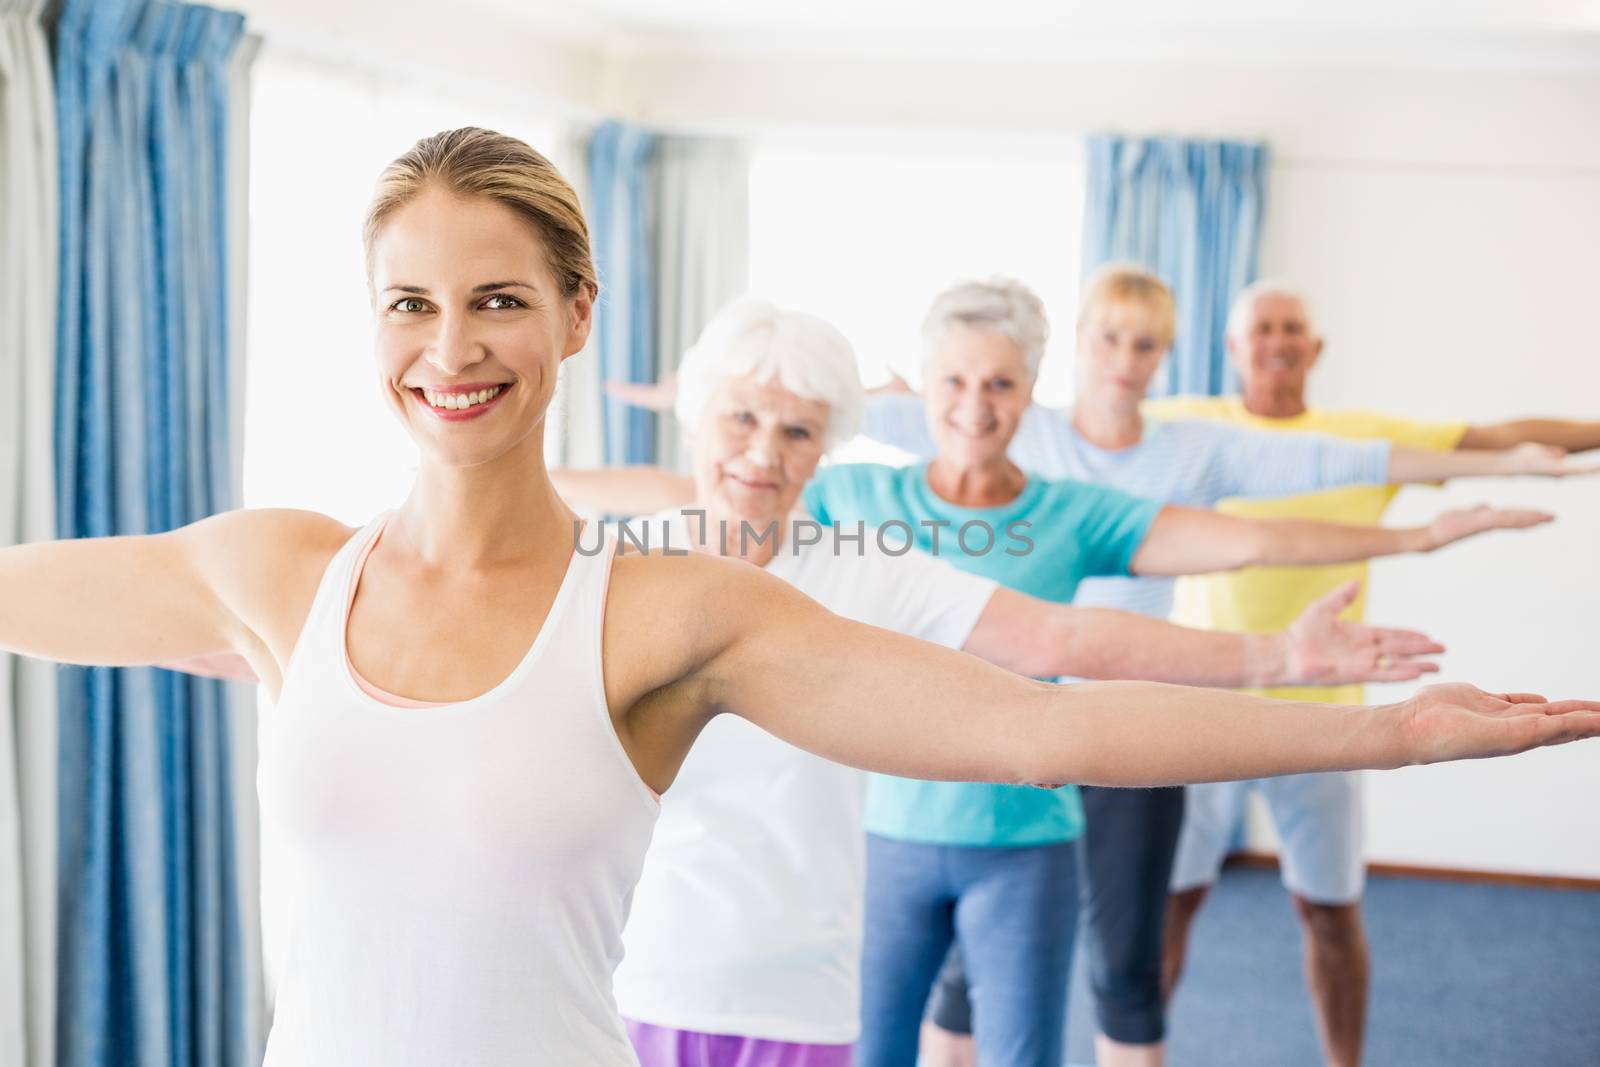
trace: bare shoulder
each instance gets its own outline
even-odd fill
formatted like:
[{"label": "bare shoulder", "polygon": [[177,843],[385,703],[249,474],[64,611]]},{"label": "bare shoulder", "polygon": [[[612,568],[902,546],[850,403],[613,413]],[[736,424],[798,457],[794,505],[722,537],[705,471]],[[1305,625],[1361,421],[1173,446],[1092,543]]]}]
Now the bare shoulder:
[{"label": "bare shoulder", "polygon": [[261,660],[265,653],[279,668],[288,660],[330,561],[356,531],[332,518],[315,512],[287,509],[227,511],[178,531],[188,556],[211,590],[254,637],[250,640],[259,677],[268,678]]},{"label": "bare shoulder", "polygon": [[699,553],[629,552],[620,553],[614,562],[606,610],[605,637],[608,681],[614,708],[625,707],[642,694],[689,677],[758,626],[823,609],[787,583],[746,562]]},{"label": "bare shoulder", "polygon": [[744,646],[772,648],[782,643],[763,639],[773,627],[823,610],[788,584],[747,563],[700,553],[621,552],[614,561],[604,623],[603,671],[606,699],[626,750],[644,778],[660,791],[670,785],[695,738],[721,704],[719,678],[728,673],[729,656],[737,661]]},{"label": "bare shoulder", "polygon": [[639,611],[659,616],[704,619],[707,615],[738,614],[773,608],[792,601],[811,603],[804,595],[784,581],[747,562],[696,551],[660,551],[640,552],[632,551],[620,552],[613,565],[612,588],[607,611],[624,610]]},{"label": "bare shoulder", "polygon": [[239,509],[212,516],[180,531],[186,544],[203,565],[221,565],[243,577],[281,579],[309,570],[320,574],[337,551],[354,535],[354,529],[322,513],[292,509]]}]

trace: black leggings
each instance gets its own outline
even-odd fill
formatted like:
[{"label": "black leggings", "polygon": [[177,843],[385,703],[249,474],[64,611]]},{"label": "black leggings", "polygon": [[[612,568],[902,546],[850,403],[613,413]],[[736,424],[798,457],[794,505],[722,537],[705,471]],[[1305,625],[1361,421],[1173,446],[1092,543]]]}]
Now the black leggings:
[{"label": "black leggings", "polygon": [[[1087,826],[1079,842],[1090,973],[1100,1033],[1123,1044],[1152,1044],[1163,1040],[1165,1029],[1160,984],[1163,924],[1170,878],[1183,819],[1184,793],[1183,788],[1131,789],[1081,787]],[[928,1017],[944,1030],[963,1034],[971,1032],[971,1010],[958,945],[950,950],[929,1004]]]}]

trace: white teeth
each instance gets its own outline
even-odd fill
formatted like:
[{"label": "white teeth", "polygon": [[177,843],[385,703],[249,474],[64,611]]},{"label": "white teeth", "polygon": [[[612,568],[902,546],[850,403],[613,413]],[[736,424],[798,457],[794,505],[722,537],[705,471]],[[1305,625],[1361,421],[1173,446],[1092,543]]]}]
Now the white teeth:
[{"label": "white teeth", "polygon": [[424,389],[423,394],[427,403],[434,408],[445,410],[461,410],[487,402],[503,391],[504,386],[495,386],[490,388],[464,394],[454,393],[439,393]]}]

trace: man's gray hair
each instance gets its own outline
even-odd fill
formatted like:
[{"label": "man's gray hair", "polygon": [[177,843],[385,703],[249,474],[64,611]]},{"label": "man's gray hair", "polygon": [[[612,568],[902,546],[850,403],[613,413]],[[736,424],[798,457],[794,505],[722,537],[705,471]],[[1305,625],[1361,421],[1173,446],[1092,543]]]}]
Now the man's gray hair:
[{"label": "man's gray hair", "polygon": [[923,321],[921,333],[924,344],[923,365],[928,366],[937,343],[950,328],[955,326],[1003,333],[1022,348],[1030,375],[1036,375],[1049,337],[1050,330],[1043,303],[1033,291],[1016,279],[997,277],[986,280],[961,282],[936,296]]},{"label": "man's gray hair", "polygon": [[1248,320],[1256,300],[1265,296],[1279,296],[1292,298],[1299,301],[1306,318],[1308,333],[1315,334],[1313,314],[1310,303],[1304,293],[1285,280],[1268,278],[1252,283],[1239,292],[1231,306],[1226,326],[1227,335],[1231,337],[1241,337],[1248,331]]}]

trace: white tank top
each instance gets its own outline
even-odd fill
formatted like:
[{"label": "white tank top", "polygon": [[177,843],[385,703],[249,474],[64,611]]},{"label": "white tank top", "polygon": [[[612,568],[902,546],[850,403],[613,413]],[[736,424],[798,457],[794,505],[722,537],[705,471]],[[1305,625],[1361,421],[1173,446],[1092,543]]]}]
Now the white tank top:
[{"label": "white tank top", "polygon": [[264,1067],[308,1067],[335,1064],[422,1067],[552,1064],[636,1065],[614,1004],[610,981],[621,954],[621,932],[659,807],[623,749],[607,710],[601,666],[602,621],[613,551],[574,553],[546,620],[525,657],[503,682],[472,700],[429,708],[397,709],[363,692],[351,675],[344,650],[350,583],[363,547],[382,529],[382,517],[359,532],[331,560],[290,661],[276,710],[263,729],[258,789],[289,893],[286,952]]}]

